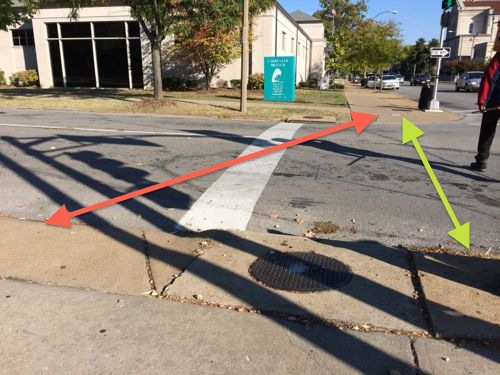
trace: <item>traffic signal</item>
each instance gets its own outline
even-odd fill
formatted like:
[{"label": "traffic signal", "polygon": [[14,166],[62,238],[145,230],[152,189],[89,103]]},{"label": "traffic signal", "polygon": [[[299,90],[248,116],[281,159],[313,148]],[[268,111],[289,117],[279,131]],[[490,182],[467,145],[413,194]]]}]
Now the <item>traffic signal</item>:
[{"label": "traffic signal", "polygon": [[442,0],[442,9],[445,10],[446,10],[453,7],[457,4],[456,0]]}]

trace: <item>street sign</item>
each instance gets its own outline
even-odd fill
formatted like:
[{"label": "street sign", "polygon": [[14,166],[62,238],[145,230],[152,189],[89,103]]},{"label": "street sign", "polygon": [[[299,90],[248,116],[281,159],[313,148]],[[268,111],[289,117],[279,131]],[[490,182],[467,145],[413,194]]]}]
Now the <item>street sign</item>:
[{"label": "street sign", "polygon": [[436,47],[434,48],[430,48],[430,54],[431,58],[449,58],[449,57],[451,53],[451,48],[449,47],[444,47],[438,48],[440,47]]}]

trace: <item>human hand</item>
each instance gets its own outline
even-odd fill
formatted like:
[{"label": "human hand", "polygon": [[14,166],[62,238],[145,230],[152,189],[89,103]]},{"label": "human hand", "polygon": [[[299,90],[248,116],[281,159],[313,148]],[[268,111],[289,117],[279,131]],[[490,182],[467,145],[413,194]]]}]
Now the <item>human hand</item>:
[{"label": "human hand", "polygon": [[486,107],[483,105],[479,105],[479,111],[483,113],[486,112]]}]

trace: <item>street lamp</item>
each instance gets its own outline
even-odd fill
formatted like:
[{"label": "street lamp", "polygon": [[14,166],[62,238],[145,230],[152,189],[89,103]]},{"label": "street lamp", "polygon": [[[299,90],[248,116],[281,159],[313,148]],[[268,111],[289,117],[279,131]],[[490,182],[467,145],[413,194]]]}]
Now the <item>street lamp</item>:
[{"label": "street lamp", "polygon": [[372,16],[372,20],[376,20],[374,19],[381,15],[387,13],[396,14],[399,12],[396,10],[386,10],[388,11],[384,11],[379,13],[373,17]]},{"label": "street lamp", "polygon": [[[387,11],[383,11],[377,14],[373,17],[372,16],[372,20],[374,20],[379,16],[386,13],[390,13],[394,15],[398,13],[398,11],[396,10],[385,10]],[[383,77],[383,71],[381,75],[380,87],[380,91],[382,91]],[[375,86],[376,88],[376,85]]]}]

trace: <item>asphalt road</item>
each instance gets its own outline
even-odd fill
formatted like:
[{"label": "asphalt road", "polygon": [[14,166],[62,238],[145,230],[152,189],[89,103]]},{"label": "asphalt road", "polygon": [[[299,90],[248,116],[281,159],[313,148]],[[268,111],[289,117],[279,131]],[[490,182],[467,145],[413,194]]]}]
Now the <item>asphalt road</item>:
[{"label": "asphalt road", "polygon": [[[454,227],[413,147],[401,144],[401,125],[374,125],[358,136],[353,131],[347,130],[289,149],[279,157],[260,160],[261,164],[241,165],[242,169],[214,172],[147,195],[74,218],[73,223],[80,221],[91,225],[175,231],[197,201],[204,201],[205,212],[195,215],[199,221],[209,220],[230,226],[232,217],[249,231],[283,233],[301,236],[320,223],[332,223],[321,227],[339,231],[320,235],[335,241],[376,241],[393,246],[400,245],[460,247],[446,234]],[[182,117],[109,115],[64,111],[45,111],[2,109],[0,117],[0,213],[19,218],[40,221],[47,219],[63,204],[71,211],[195,171],[237,157],[249,147],[267,147],[293,137],[299,137],[324,128],[318,125],[304,125],[293,128],[268,122],[232,121]],[[421,126],[425,133],[420,142],[460,223],[471,221],[471,248],[496,252],[500,250],[500,154],[495,142],[487,173],[481,174],[472,172],[463,167],[472,162],[479,126],[467,119],[461,122]],[[243,202],[250,202],[250,215],[247,221],[238,219],[249,209]],[[182,226],[192,230],[197,225],[185,219]],[[271,128],[272,133],[255,140]],[[415,90],[403,88],[399,92]]]},{"label": "asphalt road", "polygon": [[[440,107],[449,111],[461,113],[468,113],[477,110],[477,92],[466,92],[462,91],[456,92],[454,83],[439,82],[437,98],[440,103]],[[395,90],[396,93],[405,97],[418,101],[422,87],[420,86],[410,86],[408,81],[402,87],[401,85],[399,90]]]}]

